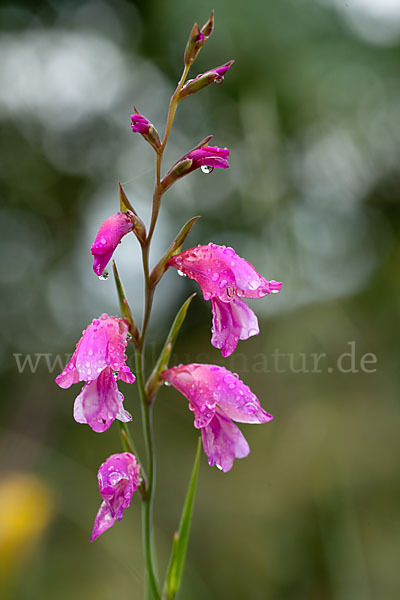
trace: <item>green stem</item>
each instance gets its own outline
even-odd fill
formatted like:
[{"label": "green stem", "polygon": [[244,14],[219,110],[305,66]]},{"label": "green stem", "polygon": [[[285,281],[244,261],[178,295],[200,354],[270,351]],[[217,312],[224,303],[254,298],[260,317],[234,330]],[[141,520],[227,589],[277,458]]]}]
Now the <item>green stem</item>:
[{"label": "green stem", "polygon": [[[145,489],[142,495],[143,503],[142,518],[144,557],[146,568],[146,600],[160,600],[161,598],[155,572],[155,565],[152,540],[153,528],[153,506],[155,486],[155,475],[156,471],[152,419],[152,405],[146,394],[143,367],[143,355],[152,306],[154,291],[150,284],[149,269],[149,251],[160,208],[163,191],[161,184],[161,167],[163,154],[171,129],[177,107],[179,94],[188,73],[188,67],[185,67],[184,71],[170,102],[165,134],[161,147],[157,150],[156,167],[156,179],[153,197],[152,216],[147,238],[142,244],[142,258],[145,283],[145,307],[141,335],[135,352],[136,374],[140,398],[143,430],[147,459],[147,473]],[[126,444],[125,436],[122,436]]]},{"label": "green stem", "polygon": [[154,445],[152,427],[152,408],[147,402],[144,384],[142,358],[142,351],[138,351],[135,356],[136,360],[136,372],[140,398],[145,445],[147,457],[148,472],[147,479],[146,493],[143,499],[143,510],[142,514],[143,522],[143,537],[144,557],[146,565],[146,596],[148,600],[160,600],[160,595],[157,580],[155,573],[153,552],[152,545],[152,527],[153,505],[155,482],[155,470]]}]

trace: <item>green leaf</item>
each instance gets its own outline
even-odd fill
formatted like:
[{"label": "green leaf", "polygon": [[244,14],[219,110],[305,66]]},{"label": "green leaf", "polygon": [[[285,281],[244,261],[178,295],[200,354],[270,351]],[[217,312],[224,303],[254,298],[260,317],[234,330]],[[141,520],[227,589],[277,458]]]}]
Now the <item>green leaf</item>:
[{"label": "green leaf", "polygon": [[159,282],[166,269],[166,264],[171,257],[176,254],[179,253],[185,240],[192,228],[195,223],[201,216],[195,216],[186,223],[179,232],[164,255],[153,269],[150,275],[150,282],[152,288]]},{"label": "green leaf", "polygon": [[201,438],[199,437],[194,465],[182,513],[179,527],[179,531],[174,533],[172,550],[164,588],[163,598],[166,600],[173,600],[178,592],[180,586],[183,573],[185,559],[191,524],[195,498],[198,476],[200,459],[201,443]]},{"label": "green leaf", "polygon": [[151,403],[158,389],[163,383],[160,379],[160,375],[163,370],[167,369],[169,360],[173,346],[178,336],[181,327],[184,321],[190,304],[196,293],[194,293],[186,300],[179,310],[171,327],[162,350],[150,376],[146,384],[146,393],[149,403]]},{"label": "green leaf", "polygon": [[137,347],[138,342],[140,335],[138,327],[131,312],[119,275],[115,261],[113,259],[113,266],[114,278],[118,296],[121,314],[122,318],[128,322],[130,334],[132,335],[132,340],[136,347]]}]

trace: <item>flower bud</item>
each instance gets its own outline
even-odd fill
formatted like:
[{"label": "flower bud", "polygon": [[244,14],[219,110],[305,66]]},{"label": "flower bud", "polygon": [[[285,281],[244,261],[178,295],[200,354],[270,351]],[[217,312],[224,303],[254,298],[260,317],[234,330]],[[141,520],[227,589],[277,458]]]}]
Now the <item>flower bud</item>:
[{"label": "flower bud", "polygon": [[185,65],[189,66],[193,63],[202,47],[210,36],[213,30],[214,22],[214,11],[212,11],[211,16],[200,31],[198,24],[195,23],[190,34],[185,50],[184,55],[184,61]]},{"label": "flower bud", "polygon": [[235,61],[231,60],[223,65],[199,75],[194,79],[187,82],[183,87],[179,95],[179,100],[180,100],[192,94],[196,93],[202,89],[213,83],[221,84],[224,80],[224,76],[234,62]]},{"label": "flower bud", "polygon": [[140,133],[147,142],[157,151],[161,145],[161,143],[159,135],[153,124],[149,122],[146,118],[139,113],[134,106],[135,113],[131,115],[131,127],[133,132]]}]

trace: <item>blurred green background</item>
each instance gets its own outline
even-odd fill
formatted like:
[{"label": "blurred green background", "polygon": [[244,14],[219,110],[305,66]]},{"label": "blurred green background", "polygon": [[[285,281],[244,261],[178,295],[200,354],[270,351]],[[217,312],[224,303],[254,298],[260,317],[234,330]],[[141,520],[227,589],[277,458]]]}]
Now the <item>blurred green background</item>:
[{"label": "blurred green background", "polygon": [[[184,222],[195,214],[202,214],[185,247],[210,241],[231,245],[267,278],[283,281],[281,294],[250,302],[260,319],[261,335],[239,344],[237,352],[223,363],[248,383],[275,420],[265,426],[241,426],[252,450],[248,459],[236,461],[228,475],[209,467],[203,454],[196,508],[181,598],[193,600],[388,600],[400,598],[399,438],[398,363],[400,225],[400,3],[395,0],[207,0],[87,1],[3,2],[0,7],[0,245],[2,254],[0,352],[1,387],[0,452],[0,597],[15,600],[143,598],[139,497],[134,499],[122,522],[91,545],[88,540],[99,502],[96,469],[110,453],[120,451],[117,425],[100,436],[72,420],[72,405],[80,386],[64,391],[53,383],[60,366],[93,316],[118,311],[112,278],[101,282],[92,274],[89,248],[101,221],[118,209],[117,180],[121,181],[132,204],[148,220],[153,180],[152,150],[129,127],[132,103],[162,130],[169,98],[181,72],[183,47],[195,19],[202,25],[215,7],[217,27],[192,70],[196,74],[234,58],[235,63],[222,86],[214,86],[181,103],[166,157],[166,167],[211,132],[216,145],[231,148],[230,169],[205,175],[198,170],[167,192],[151,255],[154,262]],[[185,399],[170,389],[161,390],[155,411],[158,476],[155,531],[161,572],[165,569],[171,537],[177,524],[198,438]],[[175,362],[223,362],[219,352],[210,346],[210,305],[196,297],[173,355]],[[178,307],[197,285],[168,271],[156,296],[148,361],[154,359]],[[143,310],[139,252],[131,235],[116,252],[118,266],[136,316]],[[134,415],[133,435],[142,448],[137,390],[121,384],[126,406]],[[315,370],[312,354],[326,354]]]}]

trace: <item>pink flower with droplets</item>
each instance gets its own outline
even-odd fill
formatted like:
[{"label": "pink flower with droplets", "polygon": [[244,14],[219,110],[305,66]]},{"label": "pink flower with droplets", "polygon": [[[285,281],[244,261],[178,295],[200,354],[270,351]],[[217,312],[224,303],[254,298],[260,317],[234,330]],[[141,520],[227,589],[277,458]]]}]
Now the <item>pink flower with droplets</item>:
[{"label": "pink flower with droplets", "polygon": [[73,384],[83,381],[87,382],[75,401],[74,410],[74,419],[80,423],[87,423],[95,432],[104,432],[116,418],[125,422],[133,419],[123,408],[123,394],[117,389],[116,378],[130,384],[136,380],[134,375],[126,364],[127,357],[125,353],[128,333],[128,324],[121,318],[104,314],[92,322],[82,333],[82,337],[76,345],[76,349],[65,369],[58,375],[55,381],[62,388],[68,388]]},{"label": "pink flower with droplets", "polygon": [[167,266],[172,266],[199,283],[205,300],[211,300],[213,316],[211,344],[221,350],[223,358],[231,355],[235,350],[239,339],[244,340],[259,333],[258,318],[242,298],[260,298],[271,293],[277,293],[281,288],[282,284],[273,280],[268,281],[261,276],[248,261],[238,256],[233,248],[218,245],[211,243],[192,248],[174,256],[168,261]]},{"label": "pink flower with droplets", "polygon": [[162,372],[161,377],[172,385],[189,400],[189,408],[194,414],[194,426],[201,430],[203,447],[208,459],[210,466],[215,465],[225,472],[231,469],[235,458],[242,458],[247,456],[250,451],[248,444],[240,430],[233,422],[250,423],[264,423],[272,420],[272,416],[261,408],[259,400],[248,387],[239,379],[237,375],[222,367],[214,365],[193,363],[174,367]]},{"label": "pink flower with droplets", "polygon": [[106,219],[101,225],[94,242],[91,247],[91,252],[94,257],[93,270],[99,277],[103,272],[116,248],[126,234],[132,231],[134,226],[134,215],[129,212],[119,212]]},{"label": "pink flower with droplets", "polygon": [[137,463],[134,455],[127,452],[111,455],[100,467],[98,471],[98,483],[101,496],[103,500],[95,519],[92,535],[90,541],[93,541],[108,529],[113,526],[116,520],[121,521],[123,517],[123,512],[125,508],[129,507],[133,493],[136,491],[140,484],[140,467]]}]

